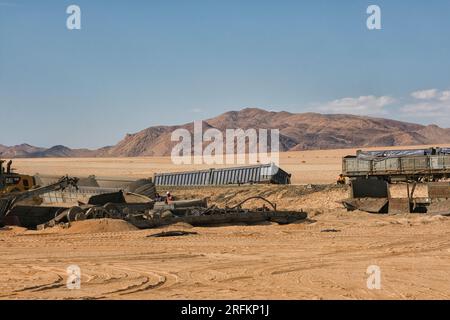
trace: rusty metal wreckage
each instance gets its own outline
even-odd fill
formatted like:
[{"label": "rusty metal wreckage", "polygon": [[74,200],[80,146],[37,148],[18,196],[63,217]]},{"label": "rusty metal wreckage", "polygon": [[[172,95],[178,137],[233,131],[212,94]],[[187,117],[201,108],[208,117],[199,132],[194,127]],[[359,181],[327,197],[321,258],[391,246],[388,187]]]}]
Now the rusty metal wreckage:
[{"label": "rusty metal wreckage", "polygon": [[[132,182],[124,189],[92,187],[92,185],[99,185],[91,179],[87,179],[89,186],[79,185],[80,179],[64,177],[46,186],[18,193],[12,193],[0,196],[0,221],[7,225],[19,225],[32,229],[43,229],[60,225],[66,225],[76,221],[106,218],[126,220],[141,229],[152,228],[182,222],[188,223],[194,226],[213,225],[228,223],[256,223],[266,221],[271,221],[283,224],[305,219],[308,215],[301,210],[296,212],[277,210],[276,205],[263,197],[257,196],[251,197],[232,207],[220,208],[214,205],[208,206],[206,199],[197,199],[173,201],[169,202],[165,199],[157,196],[155,183],[150,179],[144,179]],[[70,207],[64,206],[43,206],[33,203],[44,198],[57,199],[57,202],[64,202],[67,198],[72,201],[79,196],[89,195],[87,202],[78,201],[78,205]],[[261,207],[250,210],[242,207],[251,200],[264,202]],[[237,170],[242,173],[242,167]]]},{"label": "rusty metal wreckage", "polygon": [[[168,202],[162,197],[157,196],[155,179],[159,186],[167,187],[172,181],[177,186],[189,187],[214,185],[267,183],[278,184],[290,184],[290,175],[278,167],[273,172],[274,165],[262,165],[251,167],[244,167],[181,173],[167,174],[156,174],[154,179],[143,179],[129,183],[123,188],[101,188],[94,178],[82,179],[63,177],[53,183],[21,192],[17,192],[0,195],[0,222],[7,225],[19,225],[32,229],[43,229],[59,225],[67,225],[75,221],[105,218],[125,220],[142,229],[151,228],[183,222],[196,226],[204,226],[228,223],[252,223],[271,221],[283,224],[306,219],[308,214],[302,210],[296,211],[280,211],[274,203],[261,196],[251,197],[232,207],[220,208],[214,205],[208,206],[206,199],[195,199],[172,201]],[[380,214],[412,213],[450,215],[450,182],[444,181],[450,177],[450,148],[431,148],[413,150],[357,152],[356,156],[343,157],[343,170],[342,175],[350,181],[350,197],[340,202],[350,211],[357,210]],[[79,201],[77,206],[41,206],[38,202],[50,198],[57,199],[56,202],[78,199],[82,194],[87,201]],[[404,183],[408,192],[406,197],[396,198],[391,195],[390,188],[391,183]],[[428,197],[414,197],[418,184],[427,183]],[[251,200],[263,202],[263,206],[250,210],[243,207]]]}]

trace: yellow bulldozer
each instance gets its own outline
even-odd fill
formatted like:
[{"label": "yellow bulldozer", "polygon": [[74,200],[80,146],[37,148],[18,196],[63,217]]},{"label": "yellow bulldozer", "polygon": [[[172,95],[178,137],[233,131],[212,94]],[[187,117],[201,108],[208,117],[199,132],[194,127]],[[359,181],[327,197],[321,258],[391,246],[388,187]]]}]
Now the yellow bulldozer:
[{"label": "yellow bulldozer", "polygon": [[24,175],[13,172],[14,170],[11,168],[12,164],[11,160],[5,164],[6,160],[0,160],[0,195],[10,193],[27,191],[37,186],[34,177],[28,175]]}]

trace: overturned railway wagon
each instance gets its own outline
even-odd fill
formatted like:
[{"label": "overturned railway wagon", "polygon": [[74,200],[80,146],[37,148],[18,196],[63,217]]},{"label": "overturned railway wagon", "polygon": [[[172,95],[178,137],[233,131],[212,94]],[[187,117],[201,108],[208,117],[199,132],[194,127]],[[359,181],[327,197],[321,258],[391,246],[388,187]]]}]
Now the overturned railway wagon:
[{"label": "overturned railway wagon", "polygon": [[426,184],[428,191],[427,197],[415,197],[415,191],[418,184],[415,182],[411,184],[406,182],[406,194],[402,197],[392,197],[389,184],[385,181],[378,179],[355,179],[351,185],[351,193],[349,198],[342,201],[343,205],[350,211],[357,210],[365,211],[371,213],[387,213],[391,214],[414,213],[450,216],[450,182],[430,182]]},{"label": "overturned railway wagon", "polygon": [[368,178],[373,177],[385,180],[391,182],[408,180],[425,181],[434,181],[442,179],[446,179],[450,177],[450,148],[430,148],[428,149],[402,150],[376,151],[357,151],[356,156],[348,156],[343,158],[343,163],[342,167],[343,175],[352,179],[357,178]]},{"label": "overturned railway wagon", "polygon": [[240,167],[203,170],[186,172],[166,173],[158,173],[154,175],[154,183],[158,186],[210,186],[236,184],[290,184],[291,175],[274,164],[267,164],[265,165],[260,165]]}]

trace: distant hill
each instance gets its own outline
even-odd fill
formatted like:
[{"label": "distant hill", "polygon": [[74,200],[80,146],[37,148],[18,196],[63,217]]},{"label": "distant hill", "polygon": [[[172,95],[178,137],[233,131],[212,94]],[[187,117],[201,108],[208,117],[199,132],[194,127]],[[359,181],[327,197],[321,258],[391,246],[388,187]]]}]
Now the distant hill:
[{"label": "distant hill", "polygon": [[[297,114],[285,112],[269,112],[261,109],[250,108],[239,111],[231,111],[214,118],[205,120],[203,130],[210,128],[216,128],[223,132],[227,129],[240,128],[244,129],[255,128],[280,129],[280,151],[293,151],[317,149],[328,149],[375,146],[396,146],[436,144],[443,143],[450,143],[450,129],[444,129],[434,125],[426,126],[386,119],[349,115],[328,115],[313,113],[305,113]],[[165,126],[151,127],[134,134],[129,134],[121,141],[106,152],[106,156],[156,156],[169,155],[174,144],[170,140],[171,134],[175,129],[183,128],[193,132],[193,123],[177,126]]]},{"label": "distant hill", "polygon": [[[240,111],[231,111],[204,121],[203,126],[204,131],[209,128],[216,128],[224,133],[226,129],[280,129],[280,151],[293,151],[319,149],[329,149],[363,147],[421,145],[430,145],[450,143],[450,129],[441,128],[435,125],[427,126],[386,119],[362,116],[308,113],[271,112],[254,108],[248,108]],[[183,128],[193,133],[193,123],[175,126],[160,126],[150,127],[134,134],[129,134],[114,146],[102,148],[97,150],[79,149],[72,149],[62,146],[56,146],[48,149],[35,147],[25,144],[12,147],[0,146],[0,157],[4,158],[25,157],[107,157],[162,156],[169,156],[175,143],[171,141],[171,134],[175,129]]]},{"label": "distant hill", "polygon": [[63,146],[56,146],[49,148],[42,148],[31,146],[26,144],[16,145],[17,146],[7,147],[0,144],[0,158],[37,158],[60,157],[97,157],[100,153],[102,149],[98,150],[78,149],[71,149],[67,147]]},{"label": "distant hill", "polygon": [[7,147],[3,145],[0,145],[0,156],[4,158],[17,158],[26,157],[32,154],[43,152],[47,149],[32,146],[28,144],[22,144],[20,145],[13,146],[11,147]]}]

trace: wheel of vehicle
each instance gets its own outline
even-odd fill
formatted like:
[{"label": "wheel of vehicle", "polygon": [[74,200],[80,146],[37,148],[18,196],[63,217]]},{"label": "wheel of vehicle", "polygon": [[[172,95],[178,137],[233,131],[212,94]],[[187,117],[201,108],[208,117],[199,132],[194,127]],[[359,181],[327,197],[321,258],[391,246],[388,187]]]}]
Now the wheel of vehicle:
[{"label": "wheel of vehicle", "polygon": [[62,208],[58,209],[55,213],[54,217],[56,218],[57,217],[67,209],[65,208]]},{"label": "wheel of vehicle", "polygon": [[103,208],[106,212],[106,213],[105,217],[108,218],[116,219],[120,218],[121,212],[121,211],[116,204],[112,203],[108,203],[104,205]]},{"label": "wheel of vehicle", "polygon": [[95,207],[97,208],[92,208],[94,209],[93,214],[93,218],[96,219],[101,219],[106,217],[107,215],[107,214],[106,210],[102,207]]},{"label": "wheel of vehicle", "polygon": [[94,218],[95,212],[95,208],[93,207],[91,208],[90,208],[86,211],[85,216],[86,219],[90,219]]},{"label": "wheel of vehicle", "polygon": [[81,221],[86,220],[86,216],[84,212],[80,212],[80,213],[75,214],[75,221]]},{"label": "wheel of vehicle", "polygon": [[68,208],[67,214],[67,218],[68,222],[71,222],[76,221],[77,214],[78,215],[82,213],[84,216],[84,212],[83,209],[77,206],[76,206],[69,209]]}]

